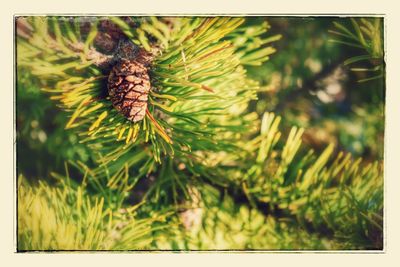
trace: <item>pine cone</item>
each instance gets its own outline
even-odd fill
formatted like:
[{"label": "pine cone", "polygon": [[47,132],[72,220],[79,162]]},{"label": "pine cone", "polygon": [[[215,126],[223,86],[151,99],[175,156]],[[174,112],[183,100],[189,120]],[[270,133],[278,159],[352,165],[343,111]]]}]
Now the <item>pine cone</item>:
[{"label": "pine cone", "polygon": [[113,106],[129,120],[133,122],[137,122],[143,119],[146,113],[148,96],[151,86],[147,68],[142,64],[134,60],[122,60],[113,67],[108,79],[108,90]]}]

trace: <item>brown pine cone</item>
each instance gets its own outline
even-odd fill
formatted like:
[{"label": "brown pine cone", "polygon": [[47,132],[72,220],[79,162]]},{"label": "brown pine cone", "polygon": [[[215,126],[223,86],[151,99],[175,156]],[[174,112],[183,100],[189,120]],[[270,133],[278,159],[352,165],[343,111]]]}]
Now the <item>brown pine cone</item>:
[{"label": "brown pine cone", "polygon": [[114,66],[110,73],[108,80],[108,90],[113,106],[129,120],[133,122],[137,122],[143,119],[146,114],[148,96],[151,86],[147,68],[142,64],[134,60],[122,60]]}]

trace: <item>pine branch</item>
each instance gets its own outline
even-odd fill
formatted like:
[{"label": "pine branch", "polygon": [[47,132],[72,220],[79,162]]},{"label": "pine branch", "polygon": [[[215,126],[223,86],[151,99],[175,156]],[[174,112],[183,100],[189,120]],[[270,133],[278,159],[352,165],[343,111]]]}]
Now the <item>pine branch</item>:
[{"label": "pine branch", "polygon": [[[287,214],[293,214],[303,223],[311,222],[316,229],[326,226],[337,235],[349,241],[354,241],[356,246],[368,246],[376,233],[382,231],[383,190],[382,163],[378,162],[363,164],[361,159],[352,160],[350,154],[340,153],[332,160],[334,146],[330,145],[318,156],[313,155],[313,151],[300,155],[296,155],[301,143],[302,130],[293,128],[281,151],[273,150],[281,136],[277,129],[280,118],[270,114],[266,114],[263,121],[264,137],[259,143],[258,164],[248,169],[247,174],[243,180],[244,189],[250,197],[269,204],[272,211],[276,205]],[[374,248],[382,248],[382,239],[374,240]]]},{"label": "pine branch", "polygon": [[153,238],[152,233],[158,229],[166,228],[165,219],[171,213],[159,214],[154,213],[144,218],[140,218],[136,211],[137,207],[124,208],[121,206],[112,208],[104,204],[104,198],[91,197],[85,191],[85,184],[77,185],[68,177],[63,177],[56,175],[60,184],[55,188],[42,181],[36,186],[29,185],[22,175],[18,179],[18,251],[37,250],[41,251],[58,250],[115,250],[144,249],[149,248]]},{"label": "pine branch", "polygon": [[364,50],[364,54],[360,55],[354,56],[344,61],[344,65],[353,65],[358,62],[365,61],[369,61],[373,67],[364,69],[360,68],[352,68],[353,71],[362,71],[368,73],[369,77],[358,81],[360,83],[378,79],[384,77],[385,73],[384,58],[384,52],[382,40],[383,40],[383,27],[382,18],[350,18],[351,27],[338,22],[334,22],[334,26],[338,30],[334,31],[329,31],[334,35],[335,35],[341,38],[333,39],[329,41],[349,46],[354,47]]},{"label": "pine branch", "polygon": [[[35,18],[32,22],[32,36],[27,40],[21,40],[18,47],[19,51],[18,64],[23,67],[31,68],[33,73],[47,83],[42,90],[52,94],[51,98],[60,102],[62,108],[71,113],[71,117],[65,128],[77,128],[84,141],[101,153],[105,163],[114,161],[122,154],[115,151],[130,153],[135,147],[145,145],[151,147],[151,154],[157,162],[161,162],[161,157],[165,155],[173,156],[177,153],[184,154],[188,151],[202,150],[207,147],[216,150],[225,150],[235,140],[217,137],[224,132],[240,131],[239,127],[233,128],[232,122],[237,125],[237,113],[229,114],[227,107],[233,108],[242,105],[255,97],[256,84],[249,83],[229,41],[219,41],[227,34],[243,23],[243,19],[216,18],[212,19],[177,19],[170,25],[155,18],[141,22],[140,28],[129,28],[125,22],[118,18],[112,18],[126,35],[135,43],[148,50],[150,43],[159,52],[155,57],[151,70],[152,83],[155,89],[150,92],[150,105],[146,117],[142,122],[132,124],[112,108],[104,92],[106,78],[99,67],[99,61],[103,62],[102,56],[92,56],[99,54],[94,50],[97,29],[94,25],[85,38],[73,44],[77,34],[69,31],[64,35],[60,34],[64,25],[69,25],[68,21],[59,25],[56,20],[50,19],[56,31],[51,31],[45,18]],[[59,64],[60,59],[73,61],[67,63]],[[166,28],[171,28],[170,32],[176,34],[167,34]]]},{"label": "pine branch", "polygon": [[[132,18],[128,17],[92,18],[88,24],[76,18],[64,19],[36,17],[18,21],[18,68],[26,70],[39,79],[43,91],[69,116],[64,128],[77,134],[79,141],[91,151],[93,162],[74,160],[69,163],[82,173],[82,181],[70,179],[68,169],[66,176],[55,175],[62,184],[54,188],[42,182],[39,187],[27,185],[21,177],[19,201],[21,250],[41,249],[115,249],[119,250],[152,248],[185,249],[235,248],[239,249],[279,249],[296,248],[329,249],[348,248],[379,249],[382,245],[383,178],[381,161],[367,164],[344,153],[335,153],[332,143],[319,155],[301,146],[303,130],[293,127],[285,141],[279,129],[281,118],[267,112],[260,121],[256,113],[247,113],[249,101],[255,100],[258,83],[247,78],[243,65],[261,65],[275,51],[269,44],[281,36],[266,37],[267,24],[251,25],[242,18]],[[137,60],[147,72],[152,87],[146,93],[146,109],[141,120],[131,120],[116,107],[109,90],[109,72],[122,60]],[[357,35],[342,29],[342,34],[360,40],[361,45],[368,43],[362,32],[371,31],[354,25]],[[59,233],[65,230],[70,232],[65,243]],[[128,75],[130,83],[139,77]],[[267,209],[268,215],[262,213],[259,209]],[[247,200],[238,204],[238,198]],[[204,227],[197,225],[201,220]]]}]

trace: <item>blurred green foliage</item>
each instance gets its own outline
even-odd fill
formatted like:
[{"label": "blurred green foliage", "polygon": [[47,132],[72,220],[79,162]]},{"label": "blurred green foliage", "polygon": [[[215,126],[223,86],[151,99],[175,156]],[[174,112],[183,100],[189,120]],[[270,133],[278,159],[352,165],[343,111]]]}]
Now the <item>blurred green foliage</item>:
[{"label": "blurred green foliage", "polygon": [[[134,125],[119,116],[107,99],[96,99],[104,89],[104,76],[93,60],[93,42],[98,31],[97,22],[89,25],[84,34],[78,19],[34,21],[33,37],[18,38],[17,92],[16,96],[18,192],[18,250],[192,250],[227,249],[270,250],[383,249],[383,153],[385,90],[382,18],[294,17],[250,17],[244,18],[133,18],[129,21],[119,18],[110,18],[131,41],[146,50],[151,50],[154,42],[161,51],[150,71],[157,89],[151,92],[150,111],[154,117]],[[69,44],[74,40],[83,45],[76,54]]]},{"label": "blurred green foliage", "polygon": [[54,103],[40,91],[40,81],[25,70],[22,69],[18,71],[18,88],[16,96],[17,106],[16,105],[17,121],[17,155],[18,169],[20,173],[26,173],[28,178],[49,177],[51,171],[62,171],[65,160],[77,160],[86,161],[90,158],[90,153],[84,145],[80,144],[76,133],[64,130],[67,118]]},{"label": "blurred green foliage", "polygon": [[[253,108],[260,113],[267,111],[271,111],[285,118],[283,122],[288,128],[293,125],[304,127],[306,137],[304,141],[319,151],[329,143],[334,142],[340,147],[356,156],[362,156],[370,160],[383,158],[384,109],[385,85],[383,75],[371,80],[362,83],[358,81],[377,75],[367,71],[354,71],[354,64],[358,65],[356,70],[366,70],[377,64],[380,72],[384,73],[383,56],[383,23],[381,18],[361,18],[313,17],[304,18],[290,17],[272,17],[267,19],[271,25],[271,33],[279,33],[284,37],[274,45],[280,53],[276,54],[272,60],[257,68],[253,67],[248,68],[250,77],[254,77],[261,82],[262,89],[259,93],[259,99]],[[359,44],[350,46],[340,41],[343,36],[335,34],[338,24],[353,35],[357,35],[354,25],[363,24],[367,22],[378,26],[375,38],[370,40],[366,38],[365,47]],[[367,52],[372,54],[368,59],[348,61]]]}]

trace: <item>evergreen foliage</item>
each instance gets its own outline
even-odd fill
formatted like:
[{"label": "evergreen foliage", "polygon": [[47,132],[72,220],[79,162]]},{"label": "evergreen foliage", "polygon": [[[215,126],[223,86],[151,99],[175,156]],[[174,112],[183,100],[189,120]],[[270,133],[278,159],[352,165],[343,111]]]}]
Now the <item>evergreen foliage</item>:
[{"label": "evergreen foliage", "polygon": [[372,67],[367,68],[354,67],[350,70],[358,72],[372,72],[374,75],[364,79],[359,80],[359,82],[364,82],[384,77],[384,65],[383,58],[384,54],[382,41],[383,39],[383,24],[381,18],[362,18],[358,19],[352,18],[351,21],[352,27],[347,27],[338,22],[335,22],[336,31],[330,31],[337,36],[342,37],[342,39],[334,39],[331,41],[362,49],[366,54],[355,56],[344,61],[344,65],[348,65],[367,60],[371,62]]},{"label": "evergreen foliage", "polygon": [[[251,108],[264,87],[248,73],[265,63],[276,50],[272,45],[283,36],[269,34],[270,25],[262,18],[216,17],[143,17],[19,17],[17,21],[17,65],[18,207],[18,250],[210,250],[251,249],[264,250],[383,249],[383,164],[380,158],[367,161],[338,150],[333,142],[317,151],[302,142],[305,128],[284,124],[285,132],[279,124],[286,119],[264,109],[261,116]],[[99,35],[104,33],[121,47],[121,43],[112,36],[115,32],[130,42],[133,49],[152,55],[149,70],[152,85],[145,119],[136,123],[130,122],[113,107],[107,93],[107,78],[112,65],[121,56],[118,51],[104,52],[99,47]],[[344,64],[383,58],[381,20],[352,20],[356,34],[336,22],[337,35],[359,42],[369,55],[349,59]],[[24,159],[30,153],[53,155],[45,168],[35,166],[45,158]],[[374,70],[379,72],[382,79],[384,65],[380,64]],[[113,26],[104,30],[105,21]],[[29,139],[37,139],[42,146]]]}]

